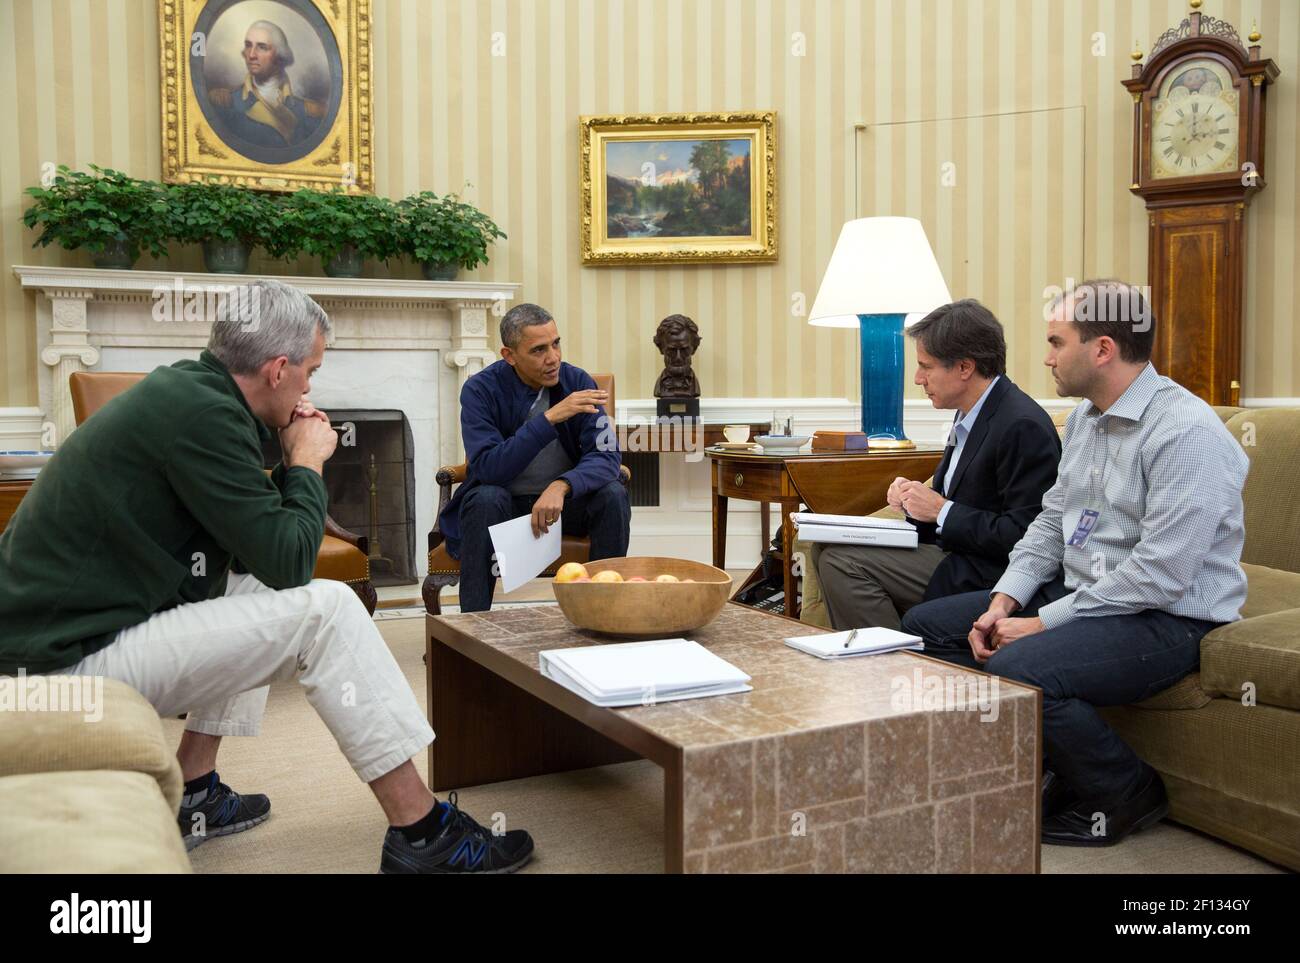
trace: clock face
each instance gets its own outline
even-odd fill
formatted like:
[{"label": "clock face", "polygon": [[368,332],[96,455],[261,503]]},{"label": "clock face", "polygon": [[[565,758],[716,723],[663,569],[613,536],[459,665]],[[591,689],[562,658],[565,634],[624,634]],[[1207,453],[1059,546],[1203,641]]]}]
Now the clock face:
[{"label": "clock face", "polygon": [[1214,59],[1195,59],[1180,65],[1170,72],[1152,103],[1150,134],[1151,178],[1156,179],[1210,175],[1237,170],[1239,141],[1238,93],[1226,68]]}]

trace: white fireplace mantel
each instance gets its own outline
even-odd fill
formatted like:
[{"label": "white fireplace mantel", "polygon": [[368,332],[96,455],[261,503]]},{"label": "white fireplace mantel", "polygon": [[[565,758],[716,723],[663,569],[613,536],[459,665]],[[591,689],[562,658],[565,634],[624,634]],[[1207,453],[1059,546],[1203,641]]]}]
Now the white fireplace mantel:
[{"label": "white fireplace mantel", "polygon": [[[518,283],[278,277],[316,299],[332,319],[333,337],[325,365],[313,380],[312,400],[326,412],[331,407],[399,408],[408,416],[416,442],[417,540],[432,527],[436,495],[434,477],[437,466],[462,460],[457,399],[464,381],[497,357],[488,344],[488,326],[519,293]],[[14,265],[13,270],[23,288],[36,293],[39,410],[49,429],[42,434],[54,447],[75,428],[68,384],[72,373],[85,370],[144,371],[197,354],[207,343],[215,297],[255,276]]]}]

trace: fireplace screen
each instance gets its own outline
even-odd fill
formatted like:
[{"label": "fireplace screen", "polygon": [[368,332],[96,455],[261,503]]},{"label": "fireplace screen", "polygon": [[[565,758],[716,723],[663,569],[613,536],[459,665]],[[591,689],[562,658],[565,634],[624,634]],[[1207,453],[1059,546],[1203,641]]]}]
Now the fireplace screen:
[{"label": "fireplace screen", "polygon": [[[342,528],[367,537],[371,579],[376,586],[416,583],[416,576],[413,440],[409,423],[400,410],[335,409],[328,410],[332,425],[339,431],[340,442],[332,458],[324,466],[324,478],[329,498],[329,514]],[[272,439],[264,448],[268,468],[279,462],[281,454],[278,438]]]}]

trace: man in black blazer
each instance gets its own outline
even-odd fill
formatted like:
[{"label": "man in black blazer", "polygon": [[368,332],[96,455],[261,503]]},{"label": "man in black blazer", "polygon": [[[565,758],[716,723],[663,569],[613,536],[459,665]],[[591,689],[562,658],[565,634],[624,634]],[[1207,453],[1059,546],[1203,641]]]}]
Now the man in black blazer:
[{"label": "man in black blazer", "polygon": [[1006,568],[1011,550],[1040,511],[1043,494],[1055,483],[1061,451],[1060,437],[1046,411],[1005,376],[1006,347],[1001,325],[989,310],[971,298],[940,307],[907,331],[916,341],[918,367],[915,379],[938,409],[956,409],[958,414],[932,485],[898,477],[891,485],[886,499],[916,525],[920,543],[916,550],[824,543],[814,544],[813,559],[834,628],[877,626],[899,629],[902,613],[919,602],[963,592],[991,589]]}]

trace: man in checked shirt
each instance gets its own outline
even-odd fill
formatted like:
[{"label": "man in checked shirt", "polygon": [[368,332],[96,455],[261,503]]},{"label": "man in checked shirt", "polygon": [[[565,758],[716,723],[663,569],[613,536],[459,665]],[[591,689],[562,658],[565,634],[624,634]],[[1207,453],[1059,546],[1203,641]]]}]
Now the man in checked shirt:
[{"label": "man in checked shirt", "polygon": [[903,630],[923,637],[928,654],[1043,689],[1043,843],[1070,845],[1109,845],[1162,819],[1169,807],[1162,779],[1101,719],[1096,707],[1137,703],[1171,686],[1198,666],[1201,637],[1220,624],[1238,620],[1247,582],[1239,564],[1244,538],[1242,491],[1249,464],[1243,450],[1208,404],[1156,371],[1150,362],[1155,323],[1147,303],[1137,288],[1114,280],[1085,281],[1051,304],[1046,358],[1061,395],[1086,399],[1068,417],[1057,483],[1044,495],[1042,511],[1012,551],[1008,568],[991,593],[973,592],[925,602],[906,613]]}]

